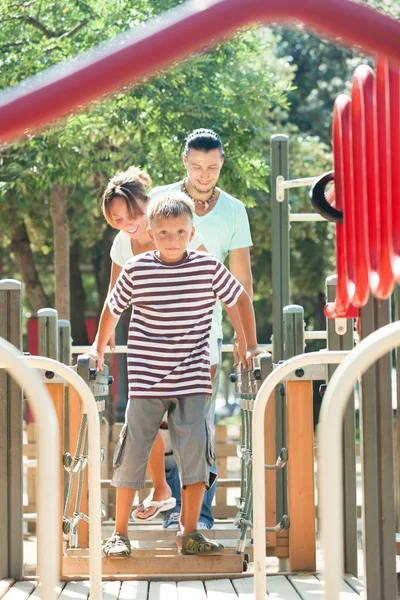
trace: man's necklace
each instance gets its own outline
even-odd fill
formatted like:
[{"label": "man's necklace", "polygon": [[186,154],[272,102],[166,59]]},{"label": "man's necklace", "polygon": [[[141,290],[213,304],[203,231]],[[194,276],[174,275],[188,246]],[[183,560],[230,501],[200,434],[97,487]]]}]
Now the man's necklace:
[{"label": "man's necklace", "polygon": [[181,186],[182,184],[182,189],[185,194],[196,204],[201,205],[204,211],[208,210],[209,207],[211,203],[212,203],[216,200],[215,195],[216,197],[216,187],[214,186],[212,193],[209,199],[204,201],[202,200],[194,199],[189,193],[186,186],[185,180],[183,180]]}]

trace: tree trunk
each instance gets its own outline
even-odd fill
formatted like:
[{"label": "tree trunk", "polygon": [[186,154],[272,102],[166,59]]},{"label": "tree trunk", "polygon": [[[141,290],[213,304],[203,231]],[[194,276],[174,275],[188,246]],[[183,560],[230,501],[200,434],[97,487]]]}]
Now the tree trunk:
[{"label": "tree trunk", "polygon": [[111,263],[110,252],[114,237],[115,232],[108,224],[106,229],[105,229],[103,234],[101,256],[98,254],[92,261],[97,288],[99,296],[99,317],[108,291],[111,272]]},{"label": "tree trunk", "polygon": [[24,222],[20,222],[14,229],[10,248],[13,254],[17,268],[21,274],[22,280],[26,294],[32,309],[36,312],[40,309],[52,306],[49,299],[45,293],[39,278],[35,265],[28,232]]},{"label": "tree trunk", "polygon": [[80,246],[79,242],[74,242],[70,248],[70,287],[71,309],[71,333],[73,341],[75,345],[88,345],[89,343],[85,323],[85,315],[86,295],[83,284],[80,269]]},{"label": "tree trunk", "polygon": [[53,226],[54,244],[54,266],[55,288],[55,308],[57,309],[59,318],[70,320],[70,287],[69,242],[69,225],[67,213],[68,198],[66,190],[55,184],[51,191],[51,214]]}]

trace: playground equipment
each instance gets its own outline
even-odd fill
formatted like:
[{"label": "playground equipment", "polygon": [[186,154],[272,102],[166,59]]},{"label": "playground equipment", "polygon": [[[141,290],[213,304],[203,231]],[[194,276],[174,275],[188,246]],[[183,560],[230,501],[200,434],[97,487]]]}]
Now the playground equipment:
[{"label": "playground equipment", "polygon": [[[141,34],[118,40],[114,48],[108,43],[97,53],[80,57],[63,77],[54,76],[54,70],[38,80],[34,78],[29,87],[16,88],[11,94],[6,91],[0,97],[0,139],[6,142],[64,115],[77,106],[85,103],[124,84],[130,83],[150,74],[162,66],[166,66],[178,57],[201,48],[212,40],[229,34],[245,22],[298,19],[330,35],[340,35],[345,41],[358,43],[362,48],[379,52],[394,61],[400,61],[400,24],[362,5],[345,0],[313,0],[307,3],[300,3],[296,0],[222,0],[199,6],[197,2],[184,4],[171,14],[167,21],[151,25]],[[386,219],[388,241],[382,236],[379,256],[384,276],[372,291],[385,298],[391,285],[386,278],[392,238],[397,249],[398,226],[391,239],[391,225]],[[386,451],[378,454],[383,477],[375,488],[390,489],[390,464],[385,464]],[[388,317],[388,305],[385,314],[377,312],[369,319],[367,328],[363,328],[363,314],[367,315],[368,306],[360,311],[363,337],[369,326],[381,326]],[[255,537],[257,556],[257,582],[263,572],[261,553],[265,556],[265,538],[260,551],[261,535],[256,531]],[[382,403],[379,407],[375,423],[370,423],[370,434],[376,433],[377,423],[380,433],[384,432],[385,408]],[[378,546],[385,551],[373,560],[379,565],[385,565],[386,537],[391,533],[389,522]],[[383,582],[384,596],[371,594],[375,597],[386,598],[386,590],[392,590],[385,577],[392,578],[392,570],[383,568],[378,574],[378,580]],[[277,369],[270,377],[274,381],[285,373],[288,366],[303,364],[298,358]],[[389,134],[388,129],[379,125],[378,133],[381,149],[385,149]],[[259,432],[254,410],[253,417],[255,428],[254,451],[257,460]],[[379,94],[379,102],[387,106],[386,82]],[[377,368],[378,380],[386,375],[382,360]],[[391,436],[380,435],[376,440],[390,446]],[[264,514],[262,509],[257,527],[261,527],[263,537]],[[388,181],[383,174],[382,189],[388,191]],[[375,498],[377,507],[386,504],[380,496]],[[396,107],[396,96],[390,96],[389,104]],[[379,111],[379,124],[385,120],[384,112]],[[50,587],[46,587],[44,597],[51,597]],[[259,394],[268,389],[268,377]],[[333,362],[333,354],[324,357],[326,362]],[[332,593],[336,594],[335,582],[330,582]],[[359,298],[364,296],[365,290],[358,290]],[[257,473],[264,476],[264,465]],[[97,597],[98,588],[94,588],[93,597]],[[392,209],[391,205],[385,203],[383,208]],[[397,136],[393,152],[399,142]],[[389,218],[398,214],[389,212]],[[378,305],[371,303],[372,311]],[[387,173],[391,169],[386,161]],[[98,423],[97,413],[93,425]],[[262,484],[256,478],[255,485]],[[353,301],[354,296],[350,293],[349,298]],[[146,62],[140,59],[146,55]],[[379,232],[385,232],[384,225]],[[380,215],[386,215],[382,209]],[[282,502],[286,495],[282,493]]]},{"label": "playground equipment", "polygon": [[[352,100],[340,95],[335,104],[333,133],[335,170],[333,175],[324,175],[312,190],[313,203],[325,215],[336,221],[336,241],[338,274],[336,300],[326,305],[326,316],[335,319],[360,315],[361,337],[365,339],[333,378],[333,390],[328,384],[327,407],[323,409],[323,423],[321,435],[324,445],[321,464],[323,474],[322,519],[325,553],[335,530],[334,553],[329,552],[325,576],[328,600],[339,597],[343,567],[342,473],[339,462],[342,420],[349,394],[356,380],[363,375],[361,436],[364,449],[362,462],[365,505],[363,516],[366,593],[375,598],[392,598],[396,595],[394,477],[390,361],[387,353],[399,340],[398,325],[388,326],[375,333],[370,332],[389,322],[389,304],[386,300],[392,291],[394,280],[398,278],[398,261],[395,249],[399,244],[398,212],[392,191],[399,189],[399,154],[400,70],[385,59],[378,59],[375,84],[372,71],[367,67],[358,67],[353,78]],[[290,359],[266,379],[256,399],[253,415],[254,435],[254,497],[262,502],[254,510],[256,527],[255,536],[256,598],[264,598],[266,589],[264,575],[265,517],[262,509],[263,493],[259,481],[263,468],[261,461],[264,449],[259,427],[270,394],[291,365]],[[328,201],[323,192],[326,184],[335,180],[335,211],[327,211]],[[326,436],[334,413],[335,421],[329,440],[336,445],[330,462]],[[311,359],[311,354],[294,358],[292,367]],[[339,395],[340,376],[345,376],[344,395]],[[333,508],[330,483],[335,491],[335,510],[328,511]],[[340,398],[339,410],[333,406],[335,394]],[[364,371],[379,359],[377,365],[364,376]],[[371,299],[367,306],[370,290],[380,301]],[[325,357],[329,363],[334,355],[327,353]]]},{"label": "playground equipment", "polygon": [[[51,381],[59,387],[62,378],[72,385],[82,400],[84,410],[87,414],[90,444],[88,454],[90,466],[90,531],[92,543],[90,557],[91,595],[97,600],[101,597],[101,566],[100,553],[101,543],[100,496],[100,444],[98,412],[92,393],[81,377],[65,365],[52,358],[26,356],[22,355],[9,343],[1,341],[9,355],[4,358],[5,365],[19,385],[20,390],[18,396],[14,393],[12,410],[10,399],[10,385],[1,390],[0,406],[10,410],[14,416],[9,426],[15,432],[22,429],[22,389],[24,389],[34,408],[40,430],[45,424],[48,442],[44,444],[39,436],[38,477],[38,489],[39,501],[38,518],[39,540],[38,563],[41,573],[43,598],[55,598],[56,581],[58,581],[61,551],[60,534],[60,526],[61,522],[59,508],[63,496],[59,493],[60,483],[63,479],[57,459],[59,455],[59,419],[62,412],[60,398],[64,399],[64,393],[55,395],[54,402],[50,400],[49,395],[36,373],[35,368],[45,371],[43,381]],[[1,303],[3,310],[4,334],[14,339],[19,338],[15,334],[21,331],[20,319],[21,311],[21,284],[13,280],[3,280],[0,286]],[[2,529],[7,529],[7,543],[14,536],[19,547],[11,554],[14,562],[12,574],[22,579],[22,529],[20,539],[8,529],[13,520],[11,506],[5,502],[6,513],[2,518]],[[16,479],[22,480],[22,457],[20,453],[22,448],[15,447],[16,453],[19,458],[13,466],[13,475],[7,473],[6,483]],[[8,466],[8,457],[13,455],[15,436],[6,437],[8,447],[4,448],[2,461]],[[17,507],[21,507],[21,497],[14,499]],[[6,570],[4,576],[9,576],[10,571]],[[57,348],[57,341],[51,348]],[[54,330],[58,340],[58,331]],[[4,488],[7,493],[8,484]],[[22,434],[16,438],[22,438]]]},{"label": "playground equipment", "polygon": [[246,23],[264,23],[275,22],[294,23],[299,21],[332,38],[340,37],[342,43],[355,44],[368,53],[380,53],[395,61],[400,61],[400,23],[368,7],[349,0],[310,0],[306,3],[290,0],[215,0],[205,2],[194,0],[165,13],[161,21],[157,18],[143,29],[125,34],[65,64],[61,77],[54,67],[38,78],[31,78],[29,85],[0,93],[0,141],[9,141],[37,128],[51,123],[54,119],[64,116],[73,110],[126,85],[130,85],[152,74],[189,54],[203,50],[207,45],[228,37]]}]

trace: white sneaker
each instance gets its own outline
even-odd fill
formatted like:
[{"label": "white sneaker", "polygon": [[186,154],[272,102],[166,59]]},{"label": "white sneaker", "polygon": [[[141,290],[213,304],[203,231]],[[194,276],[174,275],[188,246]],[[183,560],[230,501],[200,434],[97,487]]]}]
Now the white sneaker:
[{"label": "white sneaker", "polygon": [[164,529],[168,529],[177,530],[179,525],[179,521],[180,513],[176,512],[172,512],[165,520],[163,523],[163,527]]},{"label": "white sneaker", "polygon": [[197,530],[208,530],[209,528],[206,523],[199,521],[197,524]]}]

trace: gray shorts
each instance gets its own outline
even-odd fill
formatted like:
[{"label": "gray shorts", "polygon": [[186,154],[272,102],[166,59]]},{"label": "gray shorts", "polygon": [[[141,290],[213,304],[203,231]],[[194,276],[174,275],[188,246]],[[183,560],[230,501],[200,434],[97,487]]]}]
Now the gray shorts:
[{"label": "gray shorts", "polygon": [[124,424],[114,454],[113,464],[115,468],[111,484],[116,487],[142,490],[144,486],[149,455],[165,413],[168,415],[168,425],[175,458],[180,472],[182,488],[195,483],[204,482],[208,487],[210,470],[214,460],[214,452],[213,427],[211,421],[211,395],[194,395],[164,399],[136,398],[128,401]]}]

